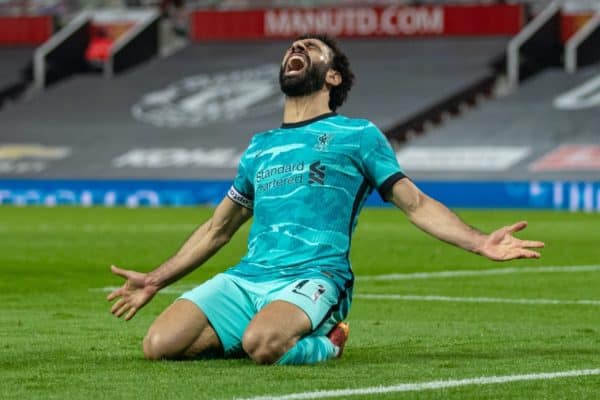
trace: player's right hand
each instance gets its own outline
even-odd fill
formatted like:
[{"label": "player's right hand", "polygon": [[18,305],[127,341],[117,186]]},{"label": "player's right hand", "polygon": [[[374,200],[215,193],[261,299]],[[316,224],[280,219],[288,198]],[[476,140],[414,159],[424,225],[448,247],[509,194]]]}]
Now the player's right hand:
[{"label": "player's right hand", "polygon": [[125,320],[129,320],[147,303],[151,300],[158,290],[158,288],[147,283],[147,274],[134,271],[121,269],[113,265],[110,272],[127,280],[125,284],[108,295],[106,300],[111,301],[119,297],[119,300],[112,305],[111,313],[119,318],[125,315]]}]

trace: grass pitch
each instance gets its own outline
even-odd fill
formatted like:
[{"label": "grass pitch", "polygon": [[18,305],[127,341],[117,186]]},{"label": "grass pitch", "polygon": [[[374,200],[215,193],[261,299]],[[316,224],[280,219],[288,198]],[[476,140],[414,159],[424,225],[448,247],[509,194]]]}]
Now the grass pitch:
[{"label": "grass pitch", "polygon": [[[146,398],[229,399],[351,388],[361,388],[445,380],[600,368],[600,271],[596,267],[581,271],[526,272],[491,275],[447,276],[426,275],[420,278],[375,280],[363,277],[400,273],[554,266],[600,265],[600,215],[550,212],[466,211],[459,213],[469,223],[487,231],[526,218],[531,226],[519,236],[547,242],[541,260],[494,263],[436,241],[411,226],[399,212],[387,209],[365,210],[353,241],[351,259],[358,279],[354,290],[357,295],[350,316],[351,336],[342,359],[318,365],[297,367],[260,367],[247,360],[150,362],[143,359],[140,342],[153,319],[184,289],[237,262],[244,252],[248,225],[210,262],[178,283],[166,294],[159,295],[131,321],[126,323],[111,316],[103,288],[123,283],[109,272],[109,264],[147,272],[173,253],[194,228],[211,214],[209,209],[142,209],[0,208],[0,399]],[[600,374],[549,380],[527,380],[519,382],[381,394],[369,393],[351,398],[401,399],[599,399]],[[377,299],[359,297],[373,294],[405,297]],[[586,304],[572,302],[579,300],[593,300]],[[534,303],[540,300],[552,300],[545,304]],[[518,299],[526,303],[509,303]]]}]

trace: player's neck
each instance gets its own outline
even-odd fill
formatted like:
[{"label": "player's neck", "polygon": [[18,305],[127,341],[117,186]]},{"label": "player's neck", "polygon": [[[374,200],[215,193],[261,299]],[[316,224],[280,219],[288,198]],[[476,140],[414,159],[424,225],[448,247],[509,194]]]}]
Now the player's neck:
[{"label": "player's neck", "polygon": [[305,121],[317,117],[317,116],[331,112],[328,104],[329,102],[329,93],[325,91],[320,91],[304,97],[286,97],[284,109],[283,123],[295,123]]}]

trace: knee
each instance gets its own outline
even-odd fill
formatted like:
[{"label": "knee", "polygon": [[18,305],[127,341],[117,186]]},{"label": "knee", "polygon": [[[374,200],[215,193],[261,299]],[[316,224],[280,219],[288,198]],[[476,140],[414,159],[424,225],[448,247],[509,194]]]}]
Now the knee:
[{"label": "knee", "polygon": [[249,328],[244,334],[242,340],[242,346],[244,350],[249,356],[253,360],[258,364],[273,364],[277,362],[293,344],[282,335],[276,332],[267,330],[260,330]]},{"label": "knee", "polygon": [[151,360],[158,360],[163,359],[170,358],[170,355],[168,351],[168,344],[163,335],[160,334],[160,333],[149,331],[145,337],[143,341],[143,352],[146,359]]}]

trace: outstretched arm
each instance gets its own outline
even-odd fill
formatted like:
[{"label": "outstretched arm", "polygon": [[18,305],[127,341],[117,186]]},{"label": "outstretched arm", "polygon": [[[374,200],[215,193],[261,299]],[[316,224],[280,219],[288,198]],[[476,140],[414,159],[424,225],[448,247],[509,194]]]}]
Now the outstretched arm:
[{"label": "outstretched arm", "polygon": [[143,307],[159,290],[184,276],[205,262],[230,240],[233,235],[251,216],[252,212],[225,197],[217,207],[212,217],[197,229],[174,255],[153,271],[149,273],[143,273],[122,269],[115,266],[111,267],[112,272],[127,280],[123,286],[109,294],[107,298],[110,301],[120,297],[110,310],[115,316],[120,317],[126,313],[125,320],[131,319],[139,309]]},{"label": "outstretched arm", "polygon": [[511,226],[503,227],[489,234],[485,234],[461,221],[459,217],[442,204],[421,192],[410,180],[405,178],[398,181],[390,191],[389,200],[407,214],[410,221],[422,230],[439,239],[488,258],[497,261],[502,261],[520,258],[540,258],[540,253],[531,249],[545,247],[543,242],[516,239],[512,234],[523,229],[528,225],[525,221],[518,222]]}]

